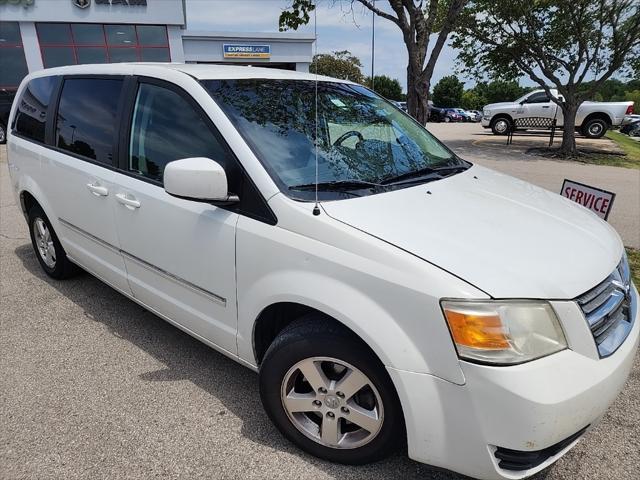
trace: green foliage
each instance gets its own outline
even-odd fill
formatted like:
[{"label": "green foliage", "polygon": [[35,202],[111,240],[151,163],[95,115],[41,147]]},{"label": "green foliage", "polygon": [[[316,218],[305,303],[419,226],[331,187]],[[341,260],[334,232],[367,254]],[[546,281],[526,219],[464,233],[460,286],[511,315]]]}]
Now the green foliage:
[{"label": "green foliage", "polygon": [[432,98],[435,106],[442,107],[459,107],[461,104],[464,91],[464,86],[455,75],[451,75],[442,78],[433,88],[433,96]]},{"label": "green foliage", "polygon": [[[576,139],[572,136],[576,112],[581,102],[594,96],[601,85],[615,73],[625,75],[637,68],[640,58],[640,2],[636,0],[472,0],[460,21],[458,28],[454,33],[452,45],[460,51],[459,58],[465,72],[480,78],[498,78],[513,80],[525,75],[546,90],[555,87],[564,99],[558,102],[563,112],[565,129],[560,154],[573,157],[577,152]],[[585,86],[585,78],[595,79],[591,85]]]},{"label": "green foliage", "polygon": [[[374,75],[373,90],[380,95],[388,99],[399,101],[403,100],[402,88],[400,83],[397,79],[393,79],[385,75]],[[365,85],[370,88],[372,88],[371,82],[371,78],[367,77],[365,81]]]},{"label": "green foliage", "polygon": [[634,109],[638,111],[640,111],[640,90],[635,90],[630,92],[626,92],[624,100],[629,101],[633,101],[634,103]]},{"label": "green foliage", "polygon": [[319,54],[315,55],[309,69],[310,73],[315,73],[341,79],[349,80],[358,83],[364,83],[364,77],[361,71],[362,64],[358,57],[354,56],[347,50],[337,51],[330,54]]},{"label": "green foliage", "polygon": [[481,110],[486,103],[483,97],[478,94],[475,89],[471,89],[465,91],[462,96],[461,103],[461,107],[467,110]]},{"label": "green foliage", "polygon": [[309,13],[315,10],[315,3],[311,0],[293,0],[289,10],[283,10],[279,18],[279,31],[285,31],[291,29],[296,31],[299,26],[308,24],[310,18]]},{"label": "green foliage", "polygon": [[[512,0],[506,1],[474,0],[469,5],[453,38],[453,46],[460,49],[459,59],[464,67],[464,71],[478,78],[501,78],[514,80],[525,74],[541,86],[553,85],[572,101],[579,101],[594,94],[599,84],[608,79],[614,72],[627,73],[637,66],[640,59],[640,3],[636,0]],[[585,88],[581,87],[578,94],[574,90],[579,86],[589,84],[584,79],[595,75],[597,79]],[[605,100],[608,94],[601,92]]]},{"label": "green foliage", "polygon": [[490,82],[479,82],[474,88],[479,95],[484,98],[485,104],[512,101],[520,97],[529,91],[530,88],[520,86],[516,81],[495,80]]}]

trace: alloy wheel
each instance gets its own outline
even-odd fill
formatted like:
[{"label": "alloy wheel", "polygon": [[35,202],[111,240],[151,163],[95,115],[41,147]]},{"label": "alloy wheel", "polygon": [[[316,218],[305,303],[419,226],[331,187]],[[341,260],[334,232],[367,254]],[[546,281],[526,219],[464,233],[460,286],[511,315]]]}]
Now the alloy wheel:
[{"label": "alloy wheel", "polygon": [[602,131],[602,125],[599,123],[594,123],[589,126],[589,131],[590,135],[594,136],[598,136]]},{"label": "alloy wheel", "polygon": [[370,379],[358,369],[344,361],[328,357],[312,357],[300,361],[293,366],[284,377],[281,389],[282,404],[291,422],[304,435],[318,443],[332,448],[343,449],[353,449],[367,444],[374,439],[382,427],[384,411],[381,397]]},{"label": "alloy wheel", "polygon": [[507,131],[508,127],[508,123],[504,120],[497,120],[495,124],[495,130],[500,133],[504,133]]},{"label": "alloy wheel", "polygon": [[51,233],[43,219],[37,216],[33,223],[34,236],[39,255],[47,267],[53,269],[56,265],[56,254],[53,240]]}]

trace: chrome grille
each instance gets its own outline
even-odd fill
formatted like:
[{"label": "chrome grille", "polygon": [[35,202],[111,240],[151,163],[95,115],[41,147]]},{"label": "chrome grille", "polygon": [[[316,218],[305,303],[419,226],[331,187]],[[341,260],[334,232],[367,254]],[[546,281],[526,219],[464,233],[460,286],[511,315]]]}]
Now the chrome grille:
[{"label": "chrome grille", "polygon": [[602,282],[576,299],[587,321],[594,338],[600,357],[603,358],[613,354],[624,341],[631,330],[637,301],[633,296],[633,289],[631,283],[629,265],[625,255],[617,268]]}]

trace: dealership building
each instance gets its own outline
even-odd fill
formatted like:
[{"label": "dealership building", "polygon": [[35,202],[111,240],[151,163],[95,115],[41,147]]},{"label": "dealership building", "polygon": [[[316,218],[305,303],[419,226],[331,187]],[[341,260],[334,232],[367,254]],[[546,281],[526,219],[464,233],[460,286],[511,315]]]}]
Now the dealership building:
[{"label": "dealership building", "polygon": [[[312,58],[312,46],[314,39],[312,35],[293,33],[256,33],[216,31],[216,25],[211,25],[211,30],[192,31],[187,28],[185,0],[0,0],[0,90],[8,94],[13,92],[27,73],[54,66],[94,63],[133,62],[173,62],[252,65],[307,71]],[[233,8],[232,1],[224,6],[217,2],[211,2],[211,8]]]}]

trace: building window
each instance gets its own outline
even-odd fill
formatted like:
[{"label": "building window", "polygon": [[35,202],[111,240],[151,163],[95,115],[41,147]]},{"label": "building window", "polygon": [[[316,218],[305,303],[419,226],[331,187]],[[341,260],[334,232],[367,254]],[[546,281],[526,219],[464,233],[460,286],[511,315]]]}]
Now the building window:
[{"label": "building window", "polygon": [[0,21],[0,91],[15,90],[28,72],[19,26],[18,22],[8,22]]},{"label": "building window", "polygon": [[166,26],[148,25],[119,25],[48,23],[37,23],[36,25],[44,67],[49,68],[58,66],[91,63],[110,63],[143,61],[164,62],[170,62],[169,46]]}]

